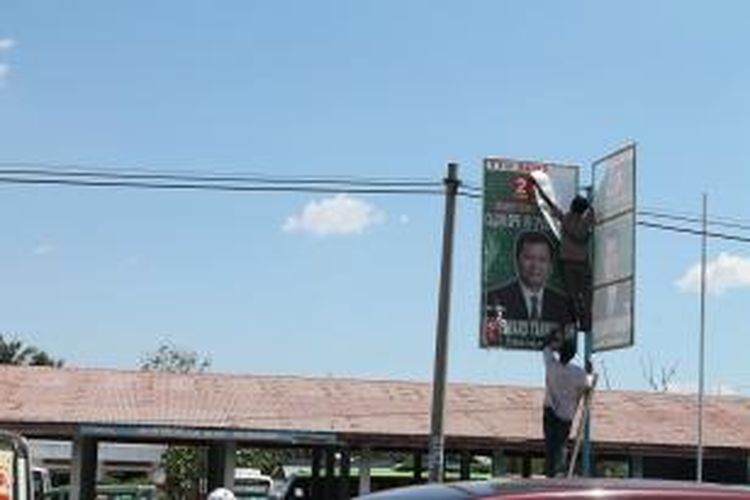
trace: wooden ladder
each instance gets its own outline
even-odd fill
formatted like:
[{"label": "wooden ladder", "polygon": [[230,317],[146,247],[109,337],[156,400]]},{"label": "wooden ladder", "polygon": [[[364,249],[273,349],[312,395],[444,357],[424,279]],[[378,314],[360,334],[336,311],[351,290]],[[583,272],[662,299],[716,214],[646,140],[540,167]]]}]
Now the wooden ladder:
[{"label": "wooden ladder", "polygon": [[577,428],[574,437],[574,446],[569,461],[567,475],[566,477],[571,478],[573,475],[578,456],[581,448],[585,431],[586,422],[590,413],[591,403],[592,398],[598,379],[598,375],[594,373],[590,389],[586,393],[580,400],[575,414],[579,417]]}]

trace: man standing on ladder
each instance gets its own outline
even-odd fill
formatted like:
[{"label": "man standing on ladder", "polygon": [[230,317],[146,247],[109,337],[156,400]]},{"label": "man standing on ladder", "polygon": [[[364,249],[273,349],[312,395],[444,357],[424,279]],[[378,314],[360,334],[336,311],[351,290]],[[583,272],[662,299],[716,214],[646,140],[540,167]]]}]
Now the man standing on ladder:
[{"label": "man standing on ladder", "polygon": [[575,354],[575,344],[563,340],[563,333],[561,329],[552,331],[546,340],[543,352],[545,368],[545,390],[543,420],[543,426],[545,445],[545,473],[546,477],[552,477],[564,471],[563,462],[565,446],[569,436],[572,423],[577,411],[581,398],[592,386],[591,378],[585,370],[571,361]]}]

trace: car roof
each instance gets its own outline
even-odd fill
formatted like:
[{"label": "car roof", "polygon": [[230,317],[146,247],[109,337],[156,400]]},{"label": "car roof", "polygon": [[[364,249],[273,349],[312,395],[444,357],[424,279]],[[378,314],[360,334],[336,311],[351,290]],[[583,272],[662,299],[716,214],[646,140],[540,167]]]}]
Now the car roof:
[{"label": "car roof", "polygon": [[576,498],[696,498],[750,499],[750,489],[737,486],[730,486],[705,483],[652,480],[618,479],[579,479],[501,479],[486,481],[462,482],[416,486],[380,492],[363,498],[382,499],[407,499],[432,498],[437,499],[500,498],[513,499]]}]

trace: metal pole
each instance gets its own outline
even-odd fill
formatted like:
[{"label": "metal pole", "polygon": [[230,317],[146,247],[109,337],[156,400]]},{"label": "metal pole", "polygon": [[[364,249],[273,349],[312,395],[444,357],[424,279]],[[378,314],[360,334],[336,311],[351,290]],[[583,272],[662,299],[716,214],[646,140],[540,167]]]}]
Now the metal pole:
[{"label": "metal pole", "polygon": [[705,375],[705,309],[706,287],[706,264],[707,242],[707,194],[703,192],[702,244],[701,247],[701,279],[700,302],[700,335],[699,358],[699,378],[698,401],[698,432],[697,455],[696,462],[697,466],[696,477],[697,482],[702,482],[703,478],[703,406]]},{"label": "metal pole", "polygon": [[455,210],[456,196],[460,182],[457,176],[458,164],[450,162],[447,167],[447,176],[444,180],[446,197],[443,236],[442,263],[441,268],[437,325],[436,332],[436,340],[431,418],[431,432],[429,444],[429,482],[438,482],[442,481],[444,458],[444,433],[443,424],[444,416],[447,361],[448,331],[449,321],[453,239],[455,223]]},{"label": "metal pole", "polygon": [[[585,403],[587,406],[585,414],[582,454],[582,472],[584,477],[592,477],[592,461],[591,424],[590,398],[586,398]],[[593,336],[591,330],[584,333],[584,348],[585,366],[589,366],[592,362],[593,344]]]},{"label": "metal pole", "polygon": [[[590,407],[586,407],[583,440],[581,463],[583,476],[588,477],[592,477],[592,455]],[[588,367],[593,365],[592,354],[593,356],[593,334],[591,330],[584,333],[584,366]],[[593,204],[593,180],[591,185],[586,187],[586,195],[589,201]],[[588,398],[584,404],[590,405],[590,398]],[[588,286],[594,285],[589,282]]]}]

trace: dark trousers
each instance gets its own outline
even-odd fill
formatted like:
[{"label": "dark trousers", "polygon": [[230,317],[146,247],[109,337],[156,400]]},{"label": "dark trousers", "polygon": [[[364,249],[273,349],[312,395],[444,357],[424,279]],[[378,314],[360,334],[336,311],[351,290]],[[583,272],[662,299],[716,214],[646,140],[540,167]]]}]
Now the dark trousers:
[{"label": "dark trousers", "polygon": [[564,261],[563,266],[563,273],[566,286],[572,305],[572,311],[579,324],[579,328],[584,331],[590,331],[591,327],[592,288],[592,276],[590,266],[585,262]]},{"label": "dark trousers", "polygon": [[544,406],[543,427],[545,443],[545,475],[548,477],[554,477],[556,473],[562,471],[564,450],[569,434],[571,426],[571,422],[562,419],[557,416],[551,408]]}]

